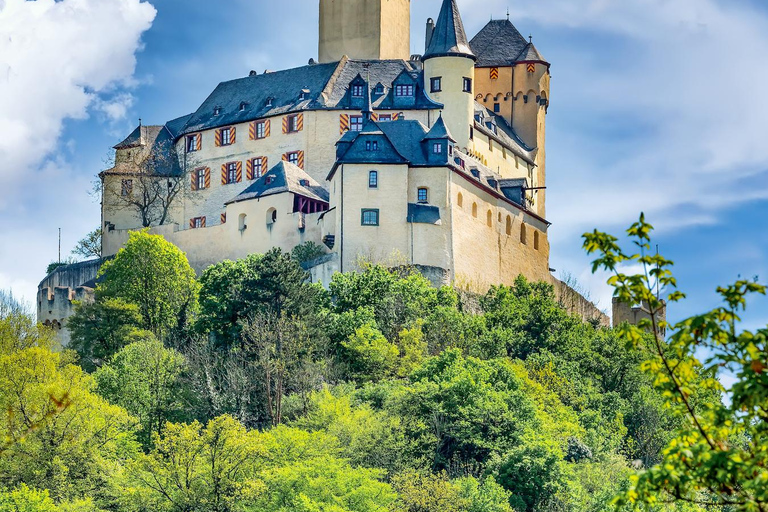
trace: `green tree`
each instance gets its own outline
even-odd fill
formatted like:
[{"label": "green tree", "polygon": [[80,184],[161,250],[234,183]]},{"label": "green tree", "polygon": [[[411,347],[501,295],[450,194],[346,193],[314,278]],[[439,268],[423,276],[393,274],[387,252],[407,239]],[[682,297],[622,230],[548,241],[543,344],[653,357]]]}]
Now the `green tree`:
[{"label": "green tree", "polygon": [[102,241],[102,230],[100,227],[95,230],[87,234],[83,239],[79,240],[72,252],[73,256],[79,257],[84,259],[97,258],[101,257]]},{"label": "green tree", "polygon": [[198,286],[194,271],[190,266],[184,253],[160,236],[141,231],[131,233],[125,247],[118,252],[115,258],[104,263],[99,272],[100,282],[97,287],[96,293],[97,301],[107,298],[118,298],[137,305],[142,317],[142,327],[154,333],[159,339],[163,339],[172,329],[184,327],[196,309]]},{"label": "green tree", "polygon": [[398,362],[399,352],[397,346],[391,343],[376,329],[370,325],[364,325],[356,330],[354,334],[342,345],[346,350],[350,376],[359,382],[377,381],[393,374]]},{"label": "green tree", "polygon": [[106,365],[99,369],[94,375],[97,386],[96,391],[111,403],[121,406],[138,419],[141,425],[139,440],[146,446],[150,446],[153,434],[159,434],[167,421],[178,421],[184,419],[188,397],[182,378],[186,365],[184,357],[174,350],[166,348],[148,332],[147,338],[128,345],[115,354]]},{"label": "green tree", "polygon": [[466,500],[462,495],[462,490],[451,482],[445,473],[432,474],[428,473],[420,473],[411,471],[393,476],[392,486],[398,494],[398,499],[394,508],[395,512],[464,512],[467,508]]},{"label": "green tree", "polygon": [[326,252],[323,247],[311,241],[308,241],[293,248],[291,252],[291,257],[300,264],[313,261],[323,256]]},{"label": "green tree", "polygon": [[522,443],[515,447],[504,456],[504,461],[498,471],[498,483],[513,494],[512,502],[516,509],[532,511],[552,497],[565,489],[567,484],[562,453],[556,444],[538,439],[527,439]]},{"label": "green tree", "polygon": [[[676,289],[677,283],[672,273],[672,262],[652,250],[651,236],[653,229],[643,216],[626,231],[637,252],[625,252],[613,236],[596,231],[584,235],[586,252],[597,255],[592,270],[606,269],[611,275],[607,283],[615,288],[615,296],[625,303],[640,305],[647,317],[636,326],[624,324],[621,329],[622,336],[635,347],[642,347],[652,355],[643,364],[643,369],[654,377],[654,383],[670,408],[686,420],[675,429],[673,438],[664,450],[659,464],[634,476],[630,488],[618,499],[618,503],[650,509],[659,504],[674,502],[721,506],[740,511],[768,511],[768,356],[768,328],[752,332],[739,329],[740,312],[745,308],[750,295],[766,293],[766,287],[753,281],[740,280],[733,285],[717,289],[725,304],[709,312],[668,325],[661,314],[666,305],[684,299],[685,295]],[[737,379],[730,391],[730,402],[707,398],[724,392],[716,373],[722,368],[729,370]],[[624,273],[621,268],[628,263],[638,263],[644,268],[640,274]],[[661,334],[666,328],[672,333],[666,341]],[[655,292],[660,289],[665,290],[666,302]]]},{"label": "green tree", "polygon": [[74,314],[67,321],[67,327],[70,332],[71,340],[69,348],[77,352],[80,357],[80,363],[83,368],[91,372],[102,365],[117,352],[131,342],[134,337],[140,334],[139,326],[143,324],[139,306],[125,301],[119,298],[104,297],[94,302],[79,302],[75,304]]},{"label": "green tree", "polygon": [[31,489],[22,483],[18,488],[10,491],[0,491],[0,512],[59,512],[59,510],[47,491],[43,491]]}]

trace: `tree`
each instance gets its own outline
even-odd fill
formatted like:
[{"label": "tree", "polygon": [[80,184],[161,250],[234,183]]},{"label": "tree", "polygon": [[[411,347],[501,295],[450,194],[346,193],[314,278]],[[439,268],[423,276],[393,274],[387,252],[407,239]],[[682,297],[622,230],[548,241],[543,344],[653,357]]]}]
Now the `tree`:
[{"label": "tree", "polygon": [[196,309],[198,288],[194,270],[190,266],[184,253],[161,236],[142,231],[131,233],[125,247],[118,252],[114,259],[107,261],[98,272],[101,282],[97,285],[96,294],[97,302],[106,298],[118,298],[137,305],[142,318],[142,327],[154,333],[159,339],[163,339],[172,329],[184,327]]},{"label": "tree", "polygon": [[293,248],[290,256],[300,264],[301,264],[315,260],[326,254],[326,251],[319,245],[312,241],[308,241]]},{"label": "tree", "polygon": [[101,257],[102,245],[102,228],[97,228],[97,229],[89,233],[82,239],[78,242],[72,252],[73,256],[79,257],[84,259],[97,258]]},{"label": "tree", "polygon": [[69,348],[76,351],[80,357],[80,364],[87,371],[93,371],[102,365],[121,349],[130,343],[132,339],[142,334],[139,328],[143,323],[142,317],[138,306],[118,298],[105,297],[93,302],[80,302],[75,304],[74,313],[67,321],[67,327],[70,332],[71,339]]},{"label": "tree", "polygon": [[18,488],[10,491],[0,491],[0,512],[58,512],[59,510],[47,491],[42,491],[31,489],[22,483]]},{"label": "tree", "polygon": [[[739,511],[768,511],[768,383],[768,328],[752,332],[739,329],[740,313],[746,306],[749,295],[766,295],[766,287],[755,281],[741,280],[730,286],[717,288],[725,305],[669,326],[660,313],[668,304],[683,300],[686,296],[676,289],[677,283],[671,269],[673,262],[652,251],[651,235],[654,228],[642,216],[626,231],[637,252],[624,252],[616,237],[597,231],[584,235],[584,247],[589,254],[597,254],[592,270],[604,269],[612,274],[607,283],[615,288],[615,295],[623,302],[640,305],[646,316],[638,325],[623,325],[620,330],[623,337],[635,347],[644,347],[651,355],[643,364],[643,369],[654,377],[654,384],[670,408],[686,420],[675,429],[673,438],[664,450],[659,464],[634,476],[630,488],[618,498],[617,503],[649,509],[660,504],[673,502],[720,506]],[[706,396],[717,396],[725,391],[716,374],[723,367],[737,377],[730,391],[730,401],[706,400]],[[623,273],[622,266],[630,262],[641,264],[644,272],[637,274]],[[666,303],[656,292],[662,288],[666,296]],[[667,340],[661,334],[665,329],[673,333]]]},{"label": "tree", "polygon": [[[187,181],[186,176],[180,166],[178,154],[172,140],[162,141],[155,140],[152,144],[123,154],[125,160],[113,169],[101,174],[102,201],[111,209],[130,212],[136,215],[144,228],[165,224],[170,221],[170,214]],[[194,163],[187,161],[187,166],[194,167]]]},{"label": "tree", "polygon": [[342,345],[346,350],[347,354],[346,358],[349,368],[349,375],[358,382],[377,381],[392,375],[396,369],[400,353],[397,346],[391,343],[376,329],[370,325],[364,325],[356,330],[354,334]]},{"label": "tree", "polygon": [[167,421],[178,421],[185,418],[186,392],[181,378],[187,366],[183,356],[174,350],[166,348],[150,334],[145,340],[135,342],[123,348],[112,357],[107,364],[98,370],[94,375],[97,386],[96,391],[111,403],[121,406],[138,419],[141,425],[139,439],[146,446],[150,446],[153,434],[160,434]]}]

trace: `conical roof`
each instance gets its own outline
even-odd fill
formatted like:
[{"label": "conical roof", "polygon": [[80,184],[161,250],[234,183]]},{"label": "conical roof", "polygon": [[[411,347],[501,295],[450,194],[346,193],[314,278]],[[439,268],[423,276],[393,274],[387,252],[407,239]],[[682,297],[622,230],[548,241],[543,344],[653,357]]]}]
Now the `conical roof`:
[{"label": "conical roof", "polygon": [[446,139],[456,142],[445,123],[441,114],[427,134],[424,136],[423,140]]},{"label": "conical roof", "polygon": [[466,56],[474,59],[474,55],[468,41],[456,0],[444,0],[442,6],[429,46],[424,54],[423,59],[442,56]]},{"label": "conical roof", "polygon": [[538,51],[532,42],[527,44],[527,45],[516,59],[517,62],[539,62],[543,63],[548,64],[548,63]]}]

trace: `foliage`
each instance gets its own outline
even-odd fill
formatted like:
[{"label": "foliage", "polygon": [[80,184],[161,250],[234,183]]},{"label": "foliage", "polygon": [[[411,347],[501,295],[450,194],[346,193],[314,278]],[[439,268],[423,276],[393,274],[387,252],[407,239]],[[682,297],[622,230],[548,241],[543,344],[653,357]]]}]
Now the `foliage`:
[{"label": "foliage", "polygon": [[291,257],[300,264],[310,262],[319,258],[326,254],[326,252],[323,247],[311,241],[308,241],[293,248],[291,252]]},{"label": "foliage", "polygon": [[0,492],[0,512],[58,512],[58,508],[55,503],[50,497],[48,492],[29,488],[25,484],[21,484],[18,488],[8,491]]},{"label": "foliage", "polygon": [[122,348],[129,344],[134,337],[142,335],[139,326],[143,324],[141,314],[138,305],[126,302],[122,299],[105,297],[93,302],[80,302],[75,304],[74,313],[67,322],[71,340],[69,348],[77,352],[80,357],[80,365],[88,371],[93,371],[100,366]]},{"label": "foliage", "polygon": [[165,347],[149,333],[147,339],[130,344],[115,354],[108,363],[93,374],[97,385],[96,390],[100,395],[112,403],[121,406],[138,419],[141,425],[139,438],[145,446],[149,446],[153,434],[159,434],[167,421],[177,421],[185,418],[186,392],[182,385],[182,375],[186,368],[186,363],[183,356],[174,350]]},{"label": "foliage", "polygon": [[391,375],[396,367],[399,354],[397,346],[391,343],[376,329],[370,325],[364,325],[356,330],[352,336],[341,345],[346,349],[350,375],[359,382],[377,381]]},{"label": "foliage", "polygon": [[66,258],[68,259],[51,262],[46,268],[46,275],[49,275],[59,268],[65,267],[72,264],[77,263],[77,260],[73,258]]},{"label": "foliage", "polygon": [[137,305],[142,318],[142,327],[154,333],[159,339],[163,339],[172,329],[183,327],[196,310],[198,286],[194,271],[190,266],[185,255],[175,246],[158,235],[151,235],[144,231],[130,233],[128,242],[117,254],[114,259],[107,261],[99,271],[100,282],[97,287],[96,293],[97,301],[107,298],[118,298]]},{"label": "foliage", "polygon": [[[630,488],[618,499],[618,503],[648,508],[667,502],[684,502],[723,506],[733,510],[755,511],[768,510],[768,348],[768,328],[752,332],[739,329],[740,315],[751,295],[766,293],[766,287],[754,281],[740,280],[733,285],[717,289],[725,305],[708,312],[669,326],[661,313],[667,304],[683,300],[686,296],[676,289],[677,283],[672,273],[672,262],[651,250],[651,235],[653,228],[642,215],[627,231],[636,252],[624,252],[616,237],[596,231],[584,235],[586,252],[597,255],[592,270],[604,269],[612,274],[607,283],[615,287],[615,296],[624,302],[639,305],[648,317],[637,326],[623,325],[621,334],[631,346],[645,348],[649,356],[643,364],[644,370],[654,377],[654,383],[668,407],[685,420],[678,425],[671,440],[664,450],[659,464],[634,476]],[[729,391],[729,401],[706,398],[725,392],[717,377],[721,367],[735,375],[736,381]],[[642,265],[643,273],[626,275],[621,269],[629,262]],[[669,328],[673,334],[666,341],[660,333]],[[660,289],[665,289],[666,302],[655,293]]]},{"label": "foliage", "polygon": [[100,227],[89,233],[82,239],[78,241],[72,252],[73,256],[85,259],[97,258],[101,258],[102,240],[102,230]]}]

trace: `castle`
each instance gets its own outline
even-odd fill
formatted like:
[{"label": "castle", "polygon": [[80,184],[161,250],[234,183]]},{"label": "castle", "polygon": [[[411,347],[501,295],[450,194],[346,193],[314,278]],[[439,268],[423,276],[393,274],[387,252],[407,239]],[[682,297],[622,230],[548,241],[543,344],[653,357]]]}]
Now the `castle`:
[{"label": "castle", "polygon": [[[146,227],[183,249],[196,272],[225,259],[235,259],[277,247],[287,250],[311,241],[326,249],[326,256],[307,266],[313,279],[327,284],[334,272],[356,270],[362,261],[415,265],[436,284],[449,283],[481,293],[494,284],[510,284],[520,273],[531,279],[559,283],[550,273],[548,232],[550,224],[546,219],[546,117],[550,102],[550,65],[508,19],[490,21],[472,40],[467,37],[456,0],[443,0],[437,20],[427,20],[423,55],[410,54],[410,0],[320,0],[319,58],[300,68],[258,73],[219,84],[195,112],[158,126],[139,126],[115,148],[114,166],[102,173],[102,257],[111,257],[124,245],[130,231]],[[38,319],[63,322],[55,297],[78,294],[77,285],[56,293],[68,272],[66,267],[41,283],[38,300]]]}]

